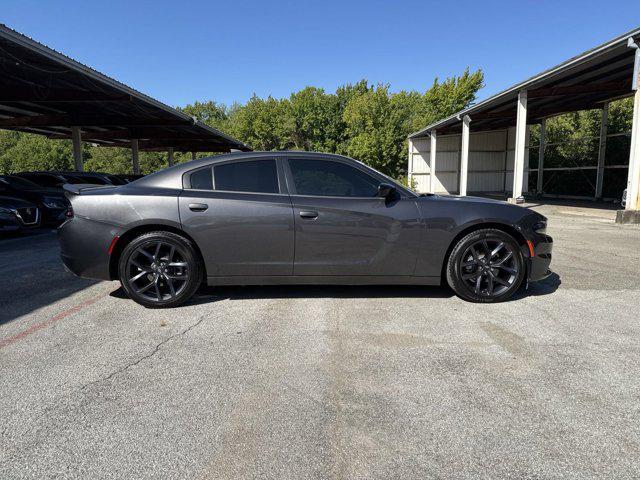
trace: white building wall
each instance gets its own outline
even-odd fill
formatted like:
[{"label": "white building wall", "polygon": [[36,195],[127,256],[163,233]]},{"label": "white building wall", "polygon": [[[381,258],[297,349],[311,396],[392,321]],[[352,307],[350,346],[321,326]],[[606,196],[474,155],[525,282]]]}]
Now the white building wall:
[{"label": "white building wall", "polygon": [[[468,192],[512,192],[515,139],[515,127],[510,129],[481,132],[472,132],[470,136],[469,151]],[[461,134],[438,135],[437,140],[435,193],[456,193],[459,189],[459,174]],[[409,143],[409,173],[418,192],[428,192],[431,172],[429,162],[430,138],[413,138]],[[527,135],[525,159],[525,166],[523,192],[528,191],[528,135]]]}]

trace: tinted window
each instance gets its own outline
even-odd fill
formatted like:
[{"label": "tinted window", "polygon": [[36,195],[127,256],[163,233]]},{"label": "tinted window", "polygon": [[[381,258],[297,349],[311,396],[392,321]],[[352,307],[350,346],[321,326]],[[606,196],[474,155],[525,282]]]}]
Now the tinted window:
[{"label": "tinted window", "polygon": [[191,188],[196,189],[204,189],[209,190],[213,189],[212,173],[210,168],[204,168],[206,169],[199,170],[191,174],[190,178]]},{"label": "tinted window", "polygon": [[299,159],[292,159],[289,163],[297,193],[301,195],[359,197],[376,197],[379,181],[354,167],[338,162],[321,160]]},{"label": "tinted window", "polygon": [[215,190],[266,193],[279,193],[277,170],[275,160],[258,160],[253,161],[237,162],[214,166]]}]

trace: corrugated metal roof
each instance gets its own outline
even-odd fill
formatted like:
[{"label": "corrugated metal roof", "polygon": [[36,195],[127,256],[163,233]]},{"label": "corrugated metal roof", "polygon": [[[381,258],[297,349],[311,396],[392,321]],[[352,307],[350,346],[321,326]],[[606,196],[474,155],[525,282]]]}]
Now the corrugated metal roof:
[{"label": "corrugated metal roof", "polygon": [[[567,87],[583,86],[582,92],[561,95],[549,91],[549,95],[540,95],[528,101],[528,122],[534,123],[542,118],[566,112],[596,107],[606,101],[631,95],[631,79],[633,68],[634,50],[627,46],[628,39],[640,37],[640,28],[636,28],[613,39],[510,87],[499,93],[409,135],[409,139],[428,136],[430,130],[451,129],[459,128],[463,117],[468,114],[472,120],[472,128],[487,129],[502,128],[515,124],[515,110],[518,93],[523,90],[530,90],[534,88],[541,93],[543,88],[560,90]],[[600,91],[596,90],[599,85],[604,88]],[[589,86],[596,87],[590,91]]]}]

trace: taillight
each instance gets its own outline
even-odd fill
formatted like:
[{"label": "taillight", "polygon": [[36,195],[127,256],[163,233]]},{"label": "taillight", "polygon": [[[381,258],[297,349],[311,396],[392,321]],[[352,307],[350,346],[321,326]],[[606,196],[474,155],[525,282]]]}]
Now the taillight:
[{"label": "taillight", "polygon": [[65,216],[68,220],[69,219],[73,218],[74,214],[73,209],[71,205],[70,204],[66,212],[65,211]]}]

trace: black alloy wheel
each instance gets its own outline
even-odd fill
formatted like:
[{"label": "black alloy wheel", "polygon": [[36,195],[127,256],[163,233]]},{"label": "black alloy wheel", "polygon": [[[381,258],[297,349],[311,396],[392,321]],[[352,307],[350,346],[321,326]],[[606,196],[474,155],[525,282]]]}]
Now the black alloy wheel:
[{"label": "black alloy wheel", "polygon": [[521,248],[513,237],[505,232],[495,229],[484,229],[471,233],[460,240],[451,252],[447,267],[447,279],[449,284],[458,296],[467,300],[486,303],[506,300],[516,292],[522,283],[525,273],[524,260]]},{"label": "black alloy wheel", "polygon": [[182,236],[169,232],[160,231],[144,234],[136,238],[126,246],[120,258],[119,267],[119,278],[124,289],[133,300],[145,306],[154,308],[176,306],[189,299],[196,291],[202,280],[202,271],[198,257],[191,242]]}]

